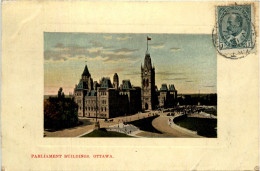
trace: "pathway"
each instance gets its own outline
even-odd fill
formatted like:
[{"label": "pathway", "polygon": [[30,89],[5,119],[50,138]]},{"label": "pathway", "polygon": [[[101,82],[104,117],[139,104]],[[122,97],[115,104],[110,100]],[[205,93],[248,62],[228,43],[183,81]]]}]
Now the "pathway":
[{"label": "pathway", "polygon": [[[84,123],[83,124],[72,128],[69,128],[53,132],[47,131],[45,129],[44,133],[46,137],[77,137],[88,133],[92,130],[94,129],[95,118],[87,118],[79,117],[79,120]],[[122,116],[115,118],[113,118],[113,122],[105,122],[104,119],[98,119],[98,120],[100,123],[100,127],[103,128],[110,127],[108,126],[118,125],[118,123],[121,123],[127,121],[132,121],[152,116],[150,113],[138,113],[140,114],[136,114],[128,116]]]},{"label": "pathway", "polygon": [[[171,127],[168,123],[169,118],[173,118],[169,116],[166,116],[166,114],[161,114],[160,117],[155,118],[152,123],[153,126],[158,130],[163,133],[163,136],[168,137],[201,137],[197,135],[185,130],[180,128],[180,129],[175,125],[171,125]],[[173,124],[175,123],[170,123]]]}]

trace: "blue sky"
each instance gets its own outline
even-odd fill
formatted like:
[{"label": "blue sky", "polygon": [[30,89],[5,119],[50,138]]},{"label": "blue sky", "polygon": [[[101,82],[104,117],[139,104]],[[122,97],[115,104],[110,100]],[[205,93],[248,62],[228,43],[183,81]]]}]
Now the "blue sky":
[{"label": "blue sky", "polygon": [[144,63],[144,59],[147,46],[146,36],[152,37],[149,43],[149,51],[151,55],[152,62],[155,66],[156,78],[156,85],[160,88],[162,83],[170,84],[174,84],[179,93],[213,93],[217,92],[216,86],[217,72],[217,53],[211,41],[211,35],[177,34],[111,34],[89,33],[44,33],[44,78],[45,94],[56,94],[60,86],[63,87],[66,94],[73,91],[73,87],[78,83],[84,68],[86,62],[89,70],[94,81],[98,81],[103,77],[113,77],[114,73],[118,73],[120,83],[125,79],[130,79],[133,86],[140,86],[141,82],[140,73],[141,63]]}]

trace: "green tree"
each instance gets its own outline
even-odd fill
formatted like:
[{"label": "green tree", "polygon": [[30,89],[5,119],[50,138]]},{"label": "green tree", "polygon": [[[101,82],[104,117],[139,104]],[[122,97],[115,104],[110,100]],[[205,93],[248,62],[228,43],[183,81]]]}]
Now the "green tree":
[{"label": "green tree", "polygon": [[54,129],[58,129],[76,126],[78,123],[78,121],[77,104],[75,103],[73,98],[65,98],[65,96],[63,92],[61,87],[58,92],[58,97],[51,97],[48,99],[44,100],[44,128]]}]

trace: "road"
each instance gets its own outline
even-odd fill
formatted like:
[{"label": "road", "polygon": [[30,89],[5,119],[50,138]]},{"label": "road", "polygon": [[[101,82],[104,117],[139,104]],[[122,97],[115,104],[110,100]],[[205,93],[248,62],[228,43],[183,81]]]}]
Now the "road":
[{"label": "road", "polygon": [[[155,118],[152,122],[153,127],[157,129],[158,130],[163,133],[163,136],[168,137],[199,137],[201,137],[197,135],[181,129],[177,129],[179,128],[176,126],[171,127],[168,123],[168,120],[173,117],[167,116],[165,115],[167,114],[161,114],[159,117]],[[172,122],[171,124],[173,124]]]}]

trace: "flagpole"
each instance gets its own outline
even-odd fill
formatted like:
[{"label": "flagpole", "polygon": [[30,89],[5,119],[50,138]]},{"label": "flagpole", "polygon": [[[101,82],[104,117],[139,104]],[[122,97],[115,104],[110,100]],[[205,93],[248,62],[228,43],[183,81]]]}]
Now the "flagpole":
[{"label": "flagpole", "polygon": [[148,51],[148,35],[147,37],[147,53]]}]

